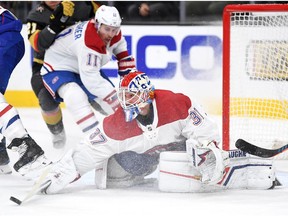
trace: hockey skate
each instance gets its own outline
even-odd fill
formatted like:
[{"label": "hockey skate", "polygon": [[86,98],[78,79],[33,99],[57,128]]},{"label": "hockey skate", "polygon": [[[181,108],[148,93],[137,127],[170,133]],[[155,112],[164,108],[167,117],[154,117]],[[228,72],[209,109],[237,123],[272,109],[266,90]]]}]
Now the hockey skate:
[{"label": "hockey skate", "polygon": [[60,149],[64,147],[66,143],[66,135],[62,119],[61,121],[56,124],[52,125],[47,124],[47,125],[49,129],[52,134],[52,139],[53,147],[57,149]]},{"label": "hockey skate", "polygon": [[40,146],[29,136],[27,137],[21,138],[17,138],[13,139],[11,143],[8,147],[8,149],[10,149],[19,153],[19,160],[14,164],[13,168],[19,173],[27,178],[32,179],[38,176],[41,169],[45,167],[51,163],[51,161],[47,159],[44,155],[44,152]]},{"label": "hockey skate", "polygon": [[64,147],[66,142],[66,134],[64,128],[60,133],[56,134],[52,134],[52,137],[53,147],[57,149],[60,149]]},{"label": "hockey skate", "polygon": [[5,138],[3,138],[0,143],[0,174],[11,174],[12,172],[12,171],[9,165],[10,160],[8,155],[7,152],[6,147],[6,143]]}]

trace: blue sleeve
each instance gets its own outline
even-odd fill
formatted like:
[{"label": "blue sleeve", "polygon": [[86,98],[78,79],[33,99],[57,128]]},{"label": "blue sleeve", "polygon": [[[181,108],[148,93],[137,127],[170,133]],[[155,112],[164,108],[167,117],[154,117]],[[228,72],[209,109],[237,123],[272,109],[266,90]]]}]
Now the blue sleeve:
[{"label": "blue sleeve", "polygon": [[21,32],[22,28],[22,22],[14,17],[9,11],[5,11],[0,17],[0,34],[5,32],[14,31]]}]

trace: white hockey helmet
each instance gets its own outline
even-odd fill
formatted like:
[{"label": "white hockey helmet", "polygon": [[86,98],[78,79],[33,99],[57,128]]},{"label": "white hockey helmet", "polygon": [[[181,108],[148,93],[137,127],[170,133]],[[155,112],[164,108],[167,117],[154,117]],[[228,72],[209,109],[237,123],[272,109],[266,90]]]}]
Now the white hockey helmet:
[{"label": "white hockey helmet", "polygon": [[152,102],[154,98],[154,87],[151,82],[147,75],[142,72],[138,71],[136,72],[131,72],[123,77],[121,81],[120,82],[117,96],[125,114],[125,118],[127,122],[131,121],[135,118],[137,117],[140,112],[140,108],[145,106],[148,104],[152,103]]},{"label": "white hockey helmet", "polygon": [[103,24],[110,26],[119,28],[121,25],[121,20],[122,22],[120,15],[118,11],[115,7],[111,6],[101,5],[97,10],[95,16],[95,20],[98,26],[97,26],[98,28]]}]

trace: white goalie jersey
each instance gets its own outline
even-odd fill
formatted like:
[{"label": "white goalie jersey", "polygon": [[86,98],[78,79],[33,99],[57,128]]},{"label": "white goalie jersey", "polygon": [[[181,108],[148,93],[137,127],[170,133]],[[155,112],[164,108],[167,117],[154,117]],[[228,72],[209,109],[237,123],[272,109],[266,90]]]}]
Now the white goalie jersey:
[{"label": "white goalie jersey", "polygon": [[[108,159],[115,154],[127,151],[132,151],[140,154],[147,152],[152,149],[159,155],[160,151],[165,151],[165,147],[172,143],[184,143],[188,140],[198,142],[209,140],[218,143],[220,139],[217,125],[203,110],[197,103],[191,101],[190,98],[180,93],[175,93],[165,90],[154,90],[155,96],[153,103],[153,123],[145,126],[135,119],[130,122],[126,122],[123,110],[120,108],[114,113],[104,119],[102,125],[89,136],[84,144],[78,145],[76,149],[56,163],[52,171],[48,180],[52,180],[52,184],[44,191],[47,193],[55,193],[62,189],[80,175],[81,176],[90,171],[95,169],[96,183],[98,188],[106,188],[107,168]],[[54,178],[58,172],[62,173],[60,180]]]},{"label": "white goalie jersey", "polygon": [[[191,155],[186,152],[165,152],[165,146],[169,146],[170,143],[178,143],[197,142],[202,143],[212,141],[218,143],[220,139],[217,125],[203,110],[197,103],[191,101],[190,98],[182,94],[176,94],[170,91],[164,90],[155,90],[155,97],[153,101],[153,113],[154,117],[151,125],[144,126],[135,119],[130,122],[125,122],[124,111],[120,108],[113,114],[105,118],[102,126],[89,136],[86,143],[78,146],[70,155],[66,155],[54,168],[48,180],[52,180],[52,184],[44,191],[47,193],[56,193],[78,177],[94,169],[95,169],[96,183],[97,187],[102,189],[106,188],[107,179],[107,167],[108,159],[115,154],[127,151],[131,151],[139,153],[146,153],[152,150],[160,154],[159,172],[159,189],[163,191],[172,192],[200,192],[204,190],[213,190],[221,188],[253,188],[266,189],[271,186],[275,178],[272,167],[271,161],[261,160],[247,157],[244,155],[243,160],[238,157],[228,165],[218,182],[212,185],[207,184],[200,181],[203,177],[197,168],[192,166]],[[55,173],[62,173],[60,180],[54,178]],[[233,154],[228,156],[233,160]]]},{"label": "white goalie jersey", "polygon": [[[105,118],[103,122],[103,127],[99,128],[101,130],[95,132],[94,136],[90,136],[88,142],[89,149],[91,149],[89,158],[94,160],[79,161],[79,166],[76,159],[75,164],[81,175],[95,167],[95,165],[101,165],[104,161],[114,154],[126,151],[134,151],[138,153],[143,153],[157,146],[164,146],[170,143],[184,143],[188,140],[199,142],[210,140],[218,143],[220,139],[217,125],[196,102],[192,102],[189,97],[182,94],[176,94],[170,91],[164,90],[155,90],[155,98],[153,101],[153,112],[154,118],[152,124],[145,126],[135,119],[130,122],[126,122],[123,110],[120,108],[113,114]],[[80,146],[74,154],[74,158],[84,150],[79,149],[86,147]]]}]

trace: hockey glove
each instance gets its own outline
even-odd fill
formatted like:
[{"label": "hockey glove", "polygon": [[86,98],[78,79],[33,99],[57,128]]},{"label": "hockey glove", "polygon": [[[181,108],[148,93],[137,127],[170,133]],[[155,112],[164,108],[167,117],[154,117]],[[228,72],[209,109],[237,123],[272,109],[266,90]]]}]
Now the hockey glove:
[{"label": "hockey glove", "polygon": [[43,188],[40,193],[47,194],[53,194],[57,193],[63,189],[68,185],[74,181],[79,180],[80,176],[75,166],[73,156],[73,150],[69,150],[59,161],[52,164],[48,174],[43,182],[52,182],[47,186],[49,187]]},{"label": "hockey glove", "polygon": [[50,16],[50,23],[49,28],[56,34],[57,34],[64,29],[69,18],[73,15],[74,11],[74,3],[70,1],[64,1],[59,4]]},{"label": "hockey glove", "polygon": [[224,174],[224,171],[229,162],[229,157],[228,152],[222,150],[217,147],[216,143],[212,141],[204,144],[195,143],[198,141],[195,141],[189,140],[186,144],[187,153],[191,156],[190,160],[192,161],[191,165],[195,168],[200,172],[202,176],[201,181],[202,182],[206,184],[217,184],[222,178]]},{"label": "hockey glove", "polygon": [[133,71],[133,72],[136,71],[135,61],[133,57],[131,56],[127,56],[129,57],[126,57],[118,61],[118,74],[122,77],[127,74]]}]

